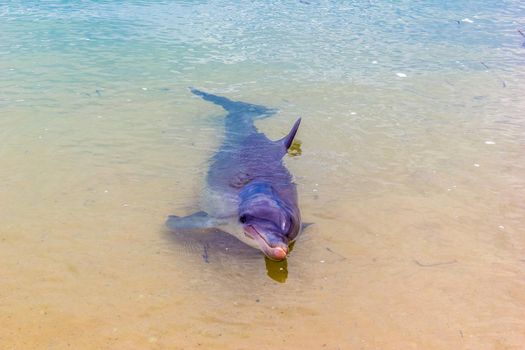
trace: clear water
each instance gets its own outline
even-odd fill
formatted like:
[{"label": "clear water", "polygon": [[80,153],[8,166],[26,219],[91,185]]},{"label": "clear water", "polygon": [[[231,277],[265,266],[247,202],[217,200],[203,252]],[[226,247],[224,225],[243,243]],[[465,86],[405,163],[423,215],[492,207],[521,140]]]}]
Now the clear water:
[{"label": "clear water", "polygon": [[[268,349],[522,349],[525,341],[525,147],[524,59],[525,5],[520,1],[353,1],[306,1],[287,2],[179,1],[10,1],[0,4],[0,348],[5,349],[198,349]],[[222,235],[191,237],[169,234],[163,226],[166,215],[195,212],[209,158],[222,140],[222,110],[189,94],[189,85],[240,100],[280,108],[277,116],[257,122],[259,128],[273,138],[284,136],[297,116],[304,117],[300,132],[302,155],[285,159],[297,181],[304,220],[315,223],[301,236],[287,264],[269,264],[258,252]]]}]

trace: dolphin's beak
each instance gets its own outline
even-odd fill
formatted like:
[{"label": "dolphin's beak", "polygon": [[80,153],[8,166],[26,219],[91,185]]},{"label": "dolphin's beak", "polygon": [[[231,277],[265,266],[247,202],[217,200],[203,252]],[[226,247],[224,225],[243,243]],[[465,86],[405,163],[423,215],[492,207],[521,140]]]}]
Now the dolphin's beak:
[{"label": "dolphin's beak", "polygon": [[253,239],[258,243],[259,247],[264,254],[270,259],[277,261],[281,261],[286,259],[289,250],[287,245],[283,243],[281,244],[271,246],[265,238],[265,236],[258,231],[251,225],[245,225],[244,228],[246,235]]}]

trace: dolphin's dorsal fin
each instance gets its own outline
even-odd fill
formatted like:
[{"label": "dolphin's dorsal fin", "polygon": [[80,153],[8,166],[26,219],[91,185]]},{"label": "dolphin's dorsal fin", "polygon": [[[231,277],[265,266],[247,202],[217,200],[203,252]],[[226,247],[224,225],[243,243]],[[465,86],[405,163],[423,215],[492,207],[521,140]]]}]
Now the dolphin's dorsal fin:
[{"label": "dolphin's dorsal fin", "polygon": [[285,137],[278,141],[278,142],[282,144],[286,153],[292,144],[295,136],[298,130],[299,126],[301,122],[301,118],[298,118],[297,120],[290,131]]}]

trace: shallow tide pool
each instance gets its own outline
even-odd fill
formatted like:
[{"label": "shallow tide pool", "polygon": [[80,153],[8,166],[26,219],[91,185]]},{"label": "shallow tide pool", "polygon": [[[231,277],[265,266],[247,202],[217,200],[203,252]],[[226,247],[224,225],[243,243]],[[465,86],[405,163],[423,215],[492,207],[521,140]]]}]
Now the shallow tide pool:
[{"label": "shallow tide pool", "polygon": [[[0,5],[0,349],[508,349],[525,348],[525,68],[525,4],[520,1],[302,1],[105,1],[8,1]],[[275,140],[284,136],[299,115],[304,119],[298,135],[302,154],[284,159],[297,184],[303,220],[312,223],[300,237],[286,263],[267,262],[261,253],[219,232],[202,235],[175,234],[163,226],[168,214],[188,215],[197,210],[209,160],[224,138],[223,110],[190,94],[188,85],[230,98],[280,109],[276,116],[256,121],[259,129]]]}]

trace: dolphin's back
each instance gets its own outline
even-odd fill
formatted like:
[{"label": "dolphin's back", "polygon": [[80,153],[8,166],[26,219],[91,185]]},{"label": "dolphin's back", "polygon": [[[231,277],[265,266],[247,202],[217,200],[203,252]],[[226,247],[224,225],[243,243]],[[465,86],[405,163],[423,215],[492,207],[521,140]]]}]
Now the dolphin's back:
[{"label": "dolphin's back", "polygon": [[235,189],[241,188],[246,184],[254,179],[267,180],[276,185],[288,185],[292,179],[291,175],[282,163],[281,147],[261,133],[255,133],[243,138],[239,138],[237,143],[227,139],[218,152],[213,155],[208,175],[208,184],[214,187],[219,186],[228,186]]}]

